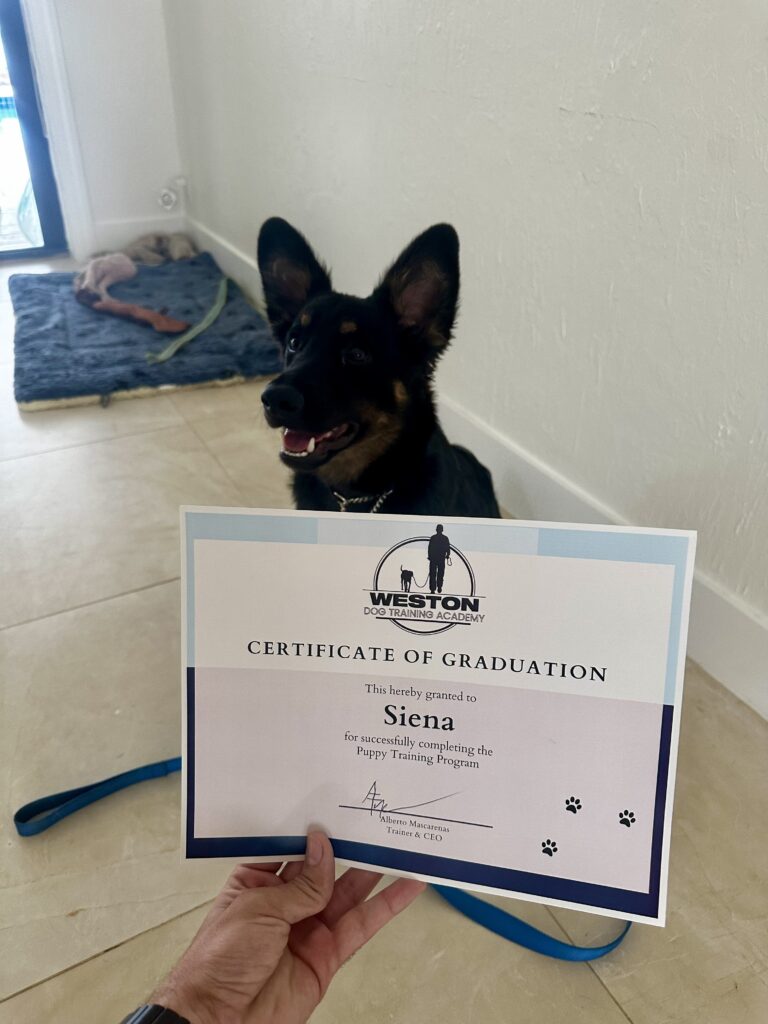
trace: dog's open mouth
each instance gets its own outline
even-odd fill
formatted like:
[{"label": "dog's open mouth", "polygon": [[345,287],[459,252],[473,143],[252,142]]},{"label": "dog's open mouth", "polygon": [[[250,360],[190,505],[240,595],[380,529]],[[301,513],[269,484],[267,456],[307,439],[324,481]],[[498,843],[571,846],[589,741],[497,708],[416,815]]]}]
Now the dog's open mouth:
[{"label": "dog's open mouth", "polygon": [[285,462],[307,459],[314,463],[321,461],[347,447],[358,433],[358,425],[351,423],[343,423],[327,431],[314,433],[287,428],[283,429],[281,454]]}]

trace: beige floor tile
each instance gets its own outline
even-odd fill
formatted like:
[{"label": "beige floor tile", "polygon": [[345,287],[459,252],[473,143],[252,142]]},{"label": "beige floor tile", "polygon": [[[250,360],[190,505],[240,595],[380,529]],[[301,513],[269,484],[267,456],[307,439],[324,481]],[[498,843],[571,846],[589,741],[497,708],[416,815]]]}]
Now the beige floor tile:
[{"label": "beige floor tile", "polygon": [[80,265],[69,256],[65,255],[50,258],[46,260],[37,259],[5,261],[0,261],[0,294],[6,297],[8,280],[13,274],[38,274],[54,272],[67,272],[76,270]]},{"label": "beige floor tile", "polygon": [[205,901],[220,884],[227,869],[217,864],[181,865],[179,858],[179,776],[148,782],[105,799],[37,837],[19,838],[11,826],[12,811],[33,798],[101,779],[138,765],[178,755],[180,747],[179,585],[176,581],[0,632],[0,663],[3,667],[3,704],[0,722],[0,791],[3,795],[0,819],[0,994],[29,986]]},{"label": "beige floor tile", "polygon": [[170,396],[170,400],[220,463],[241,492],[249,507],[293,508],[293,499],[290,487],[291,473],[279,460],[279,441],[277,433],[267,427],[262,413],[261,394],[271,377],[238,385],[182,391]]},{"label": "beige floor tile", "polygon": [[[765,786],[768,779],[768,724],[695,666],[688,666],[682,723],[669,889],[669,912],[666,929],[636,926],[619,952],[595,964],[595,971],[635,1024],[757,1024],[768,1019],[768,858],[766,852]],[[599,942],[613,928],[602,919],[558,910],[553,913],[575,941]]]},{"label": "beige floor tile", "polygon": [[[382,933],[378,940],[356,956],[335,981],[328,998],[312,1018],[314,1024],[361,1019],[372,1023],[423,1024],[427,1022],[476,1022],[484,1024],[532,1024],[545,1020],[557,1024],[626,1024],[626,1020],[587,965],[565,964],[538,956],[497,937],[464,918],[430,891]],[[499,903],[534,925],[564,938],[546,908],[500,899]]]},{"label": "beige floor tile", "polygon": [[128,436],[176,425],[184,425],[184,420],[165,395],[140,399],[114,401],[107,409],[97,405],[32,412],[21,412],[15,402],[10,374],[0,374],[0,461],[122,436]]},{"label": "beige floor tile", "polygon": [[69,1024],[116,1024],[130,1012],[145,1001],[156,984],[185,949],[205,915],[206,907],[188,913],[122,944],[98,957],[26,991],[0,1004],[0,1024],[42,1024],[49,1021]]},{"label": "beige floor tile", "polygon": [[13,366],[13,344],[15,320],[12,305],[8,297],[0,290],[0,367]]},{"label": "beige floor tile", "polygon": [[280,442],[277,432],[269,429],[260,412],[210,416],[196,420],[192,427],[238,487],[249,507],[288,508],[294,507],[290,484],[292,473],[279,459]]},{"label": "beige floor tile", "polygon": [[[481,1022],[485,1024],[538,1024],[543,1020],[558,1024],[626,1024],[626,1019],[586,965],[568,965],[538,958],[482,930],[453,911],[429,891],[342,968],[312,1020],[314,1024],[337,1024],[341,1021],[364,1021],[368,1024],[412,1024]],[[51,1019],[66,1010],[78,1024],[102,1024],[134,1009],[185,949],[203,915],[202,909],[176,919],[10,1000],[0,1008],[0,1024]],[[532,924],[557,929],[543,908],[515,906]]]},{"label": "beige floor tile", "polygon": [[178,390],[171,395],[170,399],[174,406],[187,422],[192,423],[214,416],[247,414],[262,415],[261,394],[265,386],[272,378],[266,377],[244,383]]},{"label": "beige floor tile", "polygon": [[179,573],[178,510],[181,504],[243,505],[243,497],[193,431],[186,426],[0,462],[0,556],[5,584],[0,603],[0,625],[14,624],[176,577]]}]

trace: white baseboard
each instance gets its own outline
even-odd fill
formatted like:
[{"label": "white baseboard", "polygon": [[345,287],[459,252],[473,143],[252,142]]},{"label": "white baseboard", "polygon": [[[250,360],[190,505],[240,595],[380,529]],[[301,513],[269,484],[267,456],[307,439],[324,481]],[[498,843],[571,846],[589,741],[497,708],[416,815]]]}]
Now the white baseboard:
[{"label": "white baseboard", "polygon": [[157,232],[169,234],[186,230],[186,220],[183,214],[165,214],[160,212],[155,216],[149,217],[94,221],[93,226],[93,251],[110,251],[119,249],[145,234]]},{"label": "white baseboard", "polygon": [[[491,471],[500,503],[521,519],[624,525],[631,525],[625,518],[448,397],[444,396],[439,399],[440,419],[450,439],[469,448]],[[688,643],[688,656],[763,717],[768,718],[768,623],[760,621],[758,614],[698,569],[694,581]],[[200,247],[212,252],[222,269],[252,296],[261,294],[255,256],[244,252],[194,218],[187,217],[187,229]]]},{"label": "white baseboard", "polygon": [[233,245],[220,235],[207,227],[192,216],[186,215],[186,229],[193,238],[200,249],[211,252],[226,275],[231,278],[253,299],[258,298],[261,292],[258,268],[255,256],[255,241],[253,254],[248,254]]},{"label": "white baseboard", "polygon": [[[440,418],[448,438],[472,450],[492,473],[500,504],[520,519],[623,525],[630,525],[626,519],[448,397],[443,395],[439,401]],[[763,717],[768,719],[768,624],[761,622],[755,612],[698,569],[694,579],[688,643],[688,656]]]},{"label": "white baseboard", "polygon": [[735,595],[723,590],[718,583],[701,572],[695,574],[689,630],[689,653],[691,658],[764,718],[768,718],[768,627],[756,618],[752,609],[744,606]]}]

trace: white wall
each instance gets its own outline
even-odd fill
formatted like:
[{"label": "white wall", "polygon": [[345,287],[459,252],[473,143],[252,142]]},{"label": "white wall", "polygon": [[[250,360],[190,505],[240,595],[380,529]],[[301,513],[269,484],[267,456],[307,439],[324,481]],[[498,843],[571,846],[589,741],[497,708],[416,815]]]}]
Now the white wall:
[{"label": "white wall", "polygon": [[[114,248],[149,230],[175,230],[182,226],[181,210],[169,217],[158,205],[158,191],[180,171],[180,165],[168,67],[162,0],[26,0],[26,16],[32,31],[32,44],[40,43],[43,59],[36,61],[48,120],[56,122],[58,96],[46,97],[45,90],[55,88],[45,61],[52,59],[44,47],[44,11],[57,24],[62,62],[57,72],[64,76],[73,117],[78,166],[74,173],[68,163],[65,170],[83,180],[60,182],[65,220],[76,257],[84,258],[90,249]],[[52,150],[57,177],[63,169],[62,144],[53,122]],[[73,188],[82,192],[80,205],[68,203]],[[82,221],[90,220],[85,232]]]},{"label": "white wall", "polygon": [[250,256],[260,220],[274,211],[292,218],[331,261],[341,287],[366,290],[384,263],[415,231],[437,219],[452,219],[463,239],[463,310],[456,344],[440,375],[441,388],[635,522],[697,528],[702,532],[700,564],[738,596],[768,616],[768,472],[768,372],[766,260],[768,256],[768,103],[763,48],[768,12],[760,2],[602,3],[419,2],[303,3],[167,0],[176,102],[193,217]]},{"label": "white wall", "polygon": [[764,50],[768,9],[758,0],[683,0],[671,5],[648,0],[518,3],[507,0],[379,0],[279,4],[249,0],[166,0],[165,9],[177,117],[194,227],[233,271],[255,282],[253,255],[258,224],[270,213],[284,214],[302,229],[334,268],[340,289],[366,292],[383,266],[414,233],[436,220],[452,220],[462,236],[463,300],[457,340],[439,375],[439,389],[616,518],[649,525],[699,529],[699,566],[717,594],[754,623],[768,625],[768,343],[768,287],[768,90]]}]

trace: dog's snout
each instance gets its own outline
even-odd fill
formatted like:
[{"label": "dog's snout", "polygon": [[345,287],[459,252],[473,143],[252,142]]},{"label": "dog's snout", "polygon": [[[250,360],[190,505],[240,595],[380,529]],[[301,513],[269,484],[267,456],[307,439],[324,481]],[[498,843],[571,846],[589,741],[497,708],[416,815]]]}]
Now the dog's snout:
[{"label": "dog's snout", "polygon": [[262,394],[262,402],[267,413],[274,417],[293,416],[301,412],[304,405],[303,395],[293,386],[287,384],[271,383]]}]

